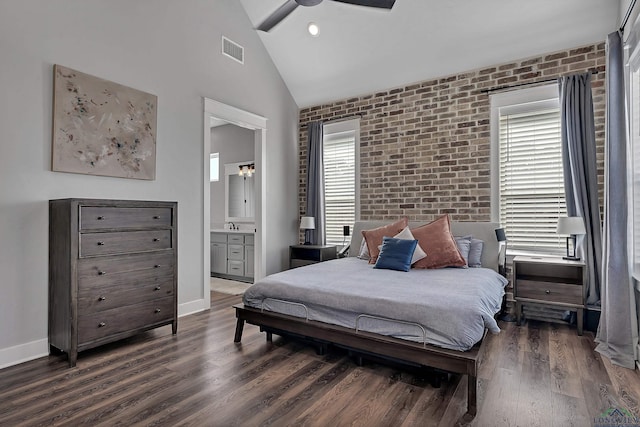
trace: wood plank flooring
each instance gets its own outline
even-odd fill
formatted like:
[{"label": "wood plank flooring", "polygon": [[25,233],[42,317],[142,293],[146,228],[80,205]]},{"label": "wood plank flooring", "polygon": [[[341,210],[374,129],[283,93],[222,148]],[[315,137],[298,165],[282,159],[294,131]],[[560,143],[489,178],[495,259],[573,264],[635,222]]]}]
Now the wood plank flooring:
[{"label": "wood plank flooring", "polygon": [[268,343],[256,327],[246,324],[241,345],[233,343],[235,319],[232,307],[241,297],[212,292],[212,310],[181,318],[177,336],[172,336],[170,327],[163,327],[126,340],[81,353],[76,367],[71,370],[61,356],[51,356],[0,370],[0,426],[88,425],[95,426],[133,425],[169,426],[446,426],[461,425],[484,426],[590,426],[595,418],[609,408],[623,409],[640,417],[640,377],[639,373],[614,366],[594,352],[593,334],[578,336],[574,327],[530,321],[519,328],[512,323],[501,323],[502,334],[487,336],[487,351],[479,371],[479,408],[477,416],[469,422],[462,418],[466,408],[466,377],[453,375],[438,388],[432,387],[421,369],[369,362],[359,367],[344,350],[334,349],[319,357],[310,345],[274,336],[273,343]]}]

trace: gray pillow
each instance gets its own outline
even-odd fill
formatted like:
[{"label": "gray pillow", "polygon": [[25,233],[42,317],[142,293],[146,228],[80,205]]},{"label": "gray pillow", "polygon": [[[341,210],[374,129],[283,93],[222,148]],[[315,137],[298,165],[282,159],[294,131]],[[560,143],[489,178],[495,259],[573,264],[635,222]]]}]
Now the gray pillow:
[{"label": "gray pillow", "polygon": [[470,249],[468,254],[468,258],[467,262],[469,267],[477,268],[482,267],[481,259],[484,243],[482,240],[472,238],[470,242]]},{"label": "gray pillow", "polygon": [[471,248],[472,235],[460,237],[458,236],[454,236],[458,249],[468,266],[469,264],[468,260]]}]

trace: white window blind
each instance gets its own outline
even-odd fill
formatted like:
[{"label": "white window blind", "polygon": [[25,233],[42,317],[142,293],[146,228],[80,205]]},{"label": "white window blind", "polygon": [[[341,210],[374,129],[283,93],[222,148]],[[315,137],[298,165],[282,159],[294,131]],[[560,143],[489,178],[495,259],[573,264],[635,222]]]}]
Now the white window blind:
[{"label": "white window blind", "polygon": [[561,121],[556,99],[552,102],[535,102],[500,108],[499,119],[499,204],[499,219],[506,232],[510,249],[530,250],[544,252],[560,252],[565,246],[564,237],[557,234],[557,221],[560,216],[566,216],[561,143]]},{"label": "white window blind", "polygon": [[354,131],[349,131],[336,134],[325,135],[323,152],[325,195],[326,244],[342,245],[344,239],[343,232],[343,226],[347,225],[352,227],[356,216],[356,160],[355,151],[356,136]]}]

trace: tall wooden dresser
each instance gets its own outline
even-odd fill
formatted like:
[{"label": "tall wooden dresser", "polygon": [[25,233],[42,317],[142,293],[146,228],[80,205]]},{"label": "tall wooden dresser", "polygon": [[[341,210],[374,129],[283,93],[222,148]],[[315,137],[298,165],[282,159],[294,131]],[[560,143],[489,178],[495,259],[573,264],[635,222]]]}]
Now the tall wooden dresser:
[{"label": "tall wooden dresser", "polygon": [[62,351],[67,353],[70,366],[75,366],[78,352],[127,337],[149,329],[171,324],[173,334],[177,333],[177,202],[167,202],[77,199],[63,199],[49,201],[49,343],[51,352]]}]

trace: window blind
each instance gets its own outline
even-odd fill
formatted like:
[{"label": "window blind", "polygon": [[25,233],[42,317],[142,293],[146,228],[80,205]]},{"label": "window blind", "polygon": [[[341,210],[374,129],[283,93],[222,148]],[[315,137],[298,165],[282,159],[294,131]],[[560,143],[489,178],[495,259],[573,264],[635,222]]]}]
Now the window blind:
[{"label": "window blind", "polygon": [[559,108],[542,108],[534,102],[529,105],[520,105],[515,108],[501,108],[499,122],[500,160],[500,221],[506,232],[511,249],[531,250],[546,252],[560,252],[565,246],[565,237],[557,234],[557,221],[560,216],[566,216],[566,208],[563,175],[561,140],[561,124]]},{"label": "window blind", "polygon": [[344,240],[343,231],[343,225],[353,225],[355,218],[355,184],[356,180],[355,173],[355,132],[344,132],[339,134],[326,135],[324,139],[323,160],[324,165],[326,240],[326,244],[342,245]]}]

